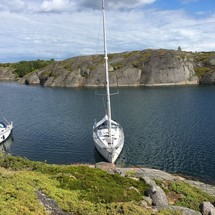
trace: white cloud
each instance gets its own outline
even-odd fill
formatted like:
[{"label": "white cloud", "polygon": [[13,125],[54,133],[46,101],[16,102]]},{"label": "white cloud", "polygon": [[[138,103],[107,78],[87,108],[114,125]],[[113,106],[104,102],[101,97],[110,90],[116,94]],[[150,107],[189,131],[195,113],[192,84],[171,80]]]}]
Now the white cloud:
[{"label": "white cloud", "polygon": [[[71,12],[71,13],[78,10],[83,10],[94,9],[96,10],[101,8],[102,1],[100,0],[36,0],[38,1],[32,0],[1,0],[0,3],[0,11],[20,12],[31,13],[43,12],[54,13]],[[126,0],[109,0],[105,2],[107,7],[108,8],[112,10],[125,9],[132,9],[140,6],[140,7],[154,3],[157,0],[132,0],[134,1]]]},{"label": "white cloud", "polygon": [[[51,0],[44,0],[41,5],[41,10],[44,12],[66,12],[64,11],[70,12],[74,12],[74,10],[79,10],[94,9],[96,10],[101,8],[102,1],[100,0]],[[110,0],[105,2],[107,8],[111,8],[112,10],[125,9],[131,9],[135,8],[139,6],[143,6],[151,4],[155,2],[157,0],[132,0],[134,1],[126,0]]]},{"label": "white cloud", "polygon": [[19,12],[23,10],[26,6],[26,4],[24,0],[9,0],[11,1],[5,0],[1,0],[0,5],[0,12],[1,10],[3,11],[7,10],[8,11]]},{"label": "white cloud", "polygon": [[[143,6],[151,4],[155,2],[157,0],[132,0],[134,1],[128,0],[109,0],[105,2],[108,8],[115,9],[131,9],[139,6]],[[79,0],[77,3],[78,6],[82,8],[88,8],[97,9],[101,8],[101,2],[103,1],[87,0]]]},{"label": "white cloud", "polygon": [[[36,59],[48,59],[52,58],[57,59],[63,59],[77,55],[86,54],[102,53],[102,40],[101,11],[97,10],[73,10],[73,13],[52,13],[51,11],[66,11],[65,7],[67,2],[71,8],[72,6],[69,1],[61,1],[61,4],[54,4],[54,1],[50,2],[46,5],[46,9],[49,13],[16,13],[8,11],[2,11],[0,14],[0,25],[2,30],[0,33],[0,62],[5,61]],[[107,20],[108,52],[119,52],[135,50],[142,50],[148,48],[161,48],[176,49],[179,45],[184,50],[200,51],[215,50],[214,34],[215,32],[215,14],[204,14],[204,16],[193,16],[182,10],[145,10],[119,10],[118,12],[111,10],[107,12]],[[34,11],[38,10],[44,1],[35,3]],[[28,4],[28,9],[32,5]],[[140,3],[141,1],[135,1]]]},{"label": "white cloud", "polygon": [[128,0],[121,1],[123,0],[119,1],[115,1],[111,0],[113,1],[109,1],[109,6],[112,8],[116,8],[114,9],[120,8],[118,9],[128,8],[128,9],[130,8],[134,8],[140,6],[145,6],[153,3],[157,0],[136,0],[132,1]]},{"label": "white cloud", "polygon": [[44,0],[41,5],[41,10],[45,12],[58,12],[70,10],[73,6],[75,6],[74,2],[67,0]]}]

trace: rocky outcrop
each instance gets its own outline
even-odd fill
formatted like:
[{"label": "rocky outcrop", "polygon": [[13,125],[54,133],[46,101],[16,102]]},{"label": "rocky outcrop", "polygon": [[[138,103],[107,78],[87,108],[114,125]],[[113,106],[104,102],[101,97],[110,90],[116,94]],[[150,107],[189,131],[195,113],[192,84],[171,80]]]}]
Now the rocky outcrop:
[{"label": "rocky outcrop", "polygon": [[157,186],[152,186],[150,190],[149,190],[147,194],[148,194],[148,195],[152,200],[152,205],[156,206],[159,210],[160,209],[167,207],[169,205],[166,194],[165,193],[160,187],[156,185]]},{"label": "rocky outcrop", "polygon": [[215,72],[213,72],[210,74],[211,73],[206,74],[202,77],[200,81],[202,85],[203,84],[215,84]]},{"label": "rocky outcrop", "polygon": [[3,80],[12,81],[16,80],[16,77],[14,73],[13,74],[13,69],[12,69],[9,67],[1,67],[0,65],[0,80]]},{"label": "rocky outcrop", "polygon": [[[199,83],[204,84],[215,84],[215,52],[188,52],[169,50],[160,49],[158,50],[151,50],[137,51],[113,54],[109,54],[109,77],[111,86],[149,86],[172,85],[198,85]],[[104,58],[100,55],[92,55],[90,56],[82,56],[76,57],[62,61],[55,61],[43,68],[26,75],[20,80],[20,83],[27,84],[40,84],[44,86],[57,87],[99,87],[104,86],[105,82],[104,65]],[[12,80],[16,77],[10,67],[2,67],[0,69],[0,80]]]},{"label": "rocky outcrop", "polygon": [[198,80],[193,80],[192,78],[195,74],[193,61],[186,59],[188,58],[183,58],[176,54],[176,52],[168,52],[164,51],[162,52],[158,52],[154,51],[144,65],[142,69],[141,82],[142,85],[173,84],[180,84],[180,83],[184,84],[192,82],[193,82],[195,85]]},{"label": "rocky outcrop", "polygon": [[200,206],[202,214],[205,215],[215,215],[215,207],[209,202],[203,202],[201,206]]},{"label": "rocky outcrop", "polygon": [[[110,55],[109,64],[109,70],[110,86],[134,86],[167,85],[190,84],[198,84],[198,78],[193,76],[195,75],[193,61],[187,58],[182,58],[178,52],[167,50],[148,50],[140,52],[130,52]],[[59,62],[55,62],[44,69],[35,72],[25,76],[21,83],[25,83],[34,84],[39,83],[45,86],[56,87],[99,87],[104,86],[105,76],[104,72],[103,57],[101,56],[86,56],[84,57],[78,57]]]},{"label": "rocky outcrop", "polygon": [[174,215],[174,211],[176,212],[180,212],[182,215],[203,215],[198,211],[196,211],[185,207],[175,206],[168,206],[167,208],[171,210],[173,213]]},{"label": "rocky outcrop", "polygon": [[74,213],[67,214],[69,213],[65,213],[61,208],[60,209],[57,203],[52,199],[45,194],[40,190],[39,189],[36,193],[37,197],[40,202],[45,208],[48,213],[52,215],[71,215]]},{"label": "rocky outcrop", "polygon": [[[143,197],[143,200],[141,201],[141,205],[146,208],[149,208],[155,211],[155,214],[161,212],[162,215],[165,210],[165,214],[170,214],[193,215],[214,215],[214,206],[209,202],[203,202],[198,210],[201,210],[201,212],[185,207],[174,205],[175,201],[171,201],[170,197],[180,199],[185,195],[177,193],[175,195],[172,191],[168,194],[159,186],[156,184],[162,181],[166,184],[165,190],[168,189],[168,181],[179,182],[179,181],[191,184],[193,186],[215,197],[215,187],[201,182],[186,179],[183,177],[171,174],[160,170],[147,168],[121,168],[117,167],[113,164],[106,163],[104,162],[100,162],[95,165],[95,167],[106,171],[112,174],[119,174],[125,177],[130,177],[134,179],[138,179],[143,181],[150,186],[150,187]],[[194,191],[199,193],[201,191]]]},{"label": "rocky outcrop", "polygon": [[20,83],[23,84],[27,84],[25,85],[32,84],[36,84],[36,85],[40,84],[40,80],[37,73],[33,72],[34,73],[27,74],[25,77],[25,78],[20,79]]},{"label": "rocky outcrop", "polygon": [[[143,86],[166,85],[197,84],[199,83],[199,79],[195,76],[194,63],[192,59],[181,56],[181,52],[166,50],[144,50],[146,51],[130,52],[109,55],[109,77],[111,86]],[[21,82],[31,84],[39,83],[45,86],[56,87],[100,87],[105,85],[105,78],[103,60],[103,56],[83,56],[73,58],[60,62],[56,62],[41,70],[26,76],[24,78]]]}]

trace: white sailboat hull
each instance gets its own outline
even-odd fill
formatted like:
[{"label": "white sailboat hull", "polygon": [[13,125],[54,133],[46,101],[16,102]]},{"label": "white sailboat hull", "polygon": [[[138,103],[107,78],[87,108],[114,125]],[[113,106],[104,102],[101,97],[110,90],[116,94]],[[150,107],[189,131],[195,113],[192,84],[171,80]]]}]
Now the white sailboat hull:
[{"label": "white sailboat hull", "polygon": [[98,151],[102,156],[103,157],[110,163],[115,163],[115,162],[119,156],[123,148],[124,142],[114,153],[110,153],[107,149],[101,147],[97,144],[95,142],[95,146]]},{"label": "white sailboat hull", "polygon": [[102,120],[94,125],[93,130],[93,137],[95,145],[95,146],[98,151],[108,162],[113,163],[116,161],[120,154],[123,148],[124,144],[124,134],[123,130],[119,124],[112,120],[111,121],[112,126],[111,129],[112,138],[110,139],[108,132],[107,121],[107,116],[105,116]]},{"label": "white sailboat hull", "polygon": [[11,123],[7,125],[3,128],[0,128],[0,143],[1,143],[8,139],[8,138],[11,134],[13,128],[13,124],[11,121]]}]

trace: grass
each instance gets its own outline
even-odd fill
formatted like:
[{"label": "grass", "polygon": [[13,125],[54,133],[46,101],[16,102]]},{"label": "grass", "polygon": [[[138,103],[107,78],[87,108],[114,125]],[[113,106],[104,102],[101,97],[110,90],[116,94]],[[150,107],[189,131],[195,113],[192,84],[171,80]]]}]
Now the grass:
[{"label": "grass", "polygon": [[115,70],[123,68],[125,65],[122,63],[113,63],[115,64],[111,64],[111,65],[114,69]]},{"label": "grass", "polygon": [[175,210],[169,209],[164,209],[160,211],[159,211],[157,215],[183,215],[183,212]]},{"label": "grass", "polygon": [[46,180],[46,179],[43,175],[36,173],[32,173],[24,171],[22,172],[18,172],[8,171],[2,168],[0,168],[0,214],[8,215],[11,214],[46,214],[44,209],[37,199],[35,193],[35,186],[39,180],[42,184],[42,180]]},{"label": "grass", "polygon": [[122,177],[116,174],[112,175],[104,171],[84,166],[55,165],[51,165],[39,162],[32,161],[18,157],[0,155],[0,162],[0,214],[46,214],[43,207],[40,204],[36,195],[36,191],[40,190],[58,203],[59,207],[66,212],[75,212],[75,214],[119,214],[123,211],[124,214],[150,214],[147,210],[140,206],[139,203],[148,186],[141,181],[138,181]]},{"label": "grass", "polygon": [[[40,203],[36,194],[38,190],[45,194],[50,198],[56,201],[60,208],[67,213],[83,214],[119,214],[136,215],[141,214],[148,215],[152,214],[161,215],[181,215],[180,210],[165,209],[154,213],[151,208],[144,208],[141,204],[145,191],[150,188],[142,181],[136,180],[126,177],[122,177],[117,174],[109,174],[102,170],[89,167],[85,165],[74,166],[70,165],[52,165],[41,162],[37,162],[22,158],[3,154],[0,154],[0,214],[8,215],[17,214],[23,214],[42,215],[48,213]],[[204,201],[208,201],[215,204],[215,197],[208,194],[182,181],[166,181],[156,180],[156,182],[166,193],[171,204],[186,207],[195,210],[199,210],[200,204]],[[133,171],[127,171],[126,176],[133,176]]]},{"label": "grass", "polygon": [[215,55],[215,52],[196,52],[198,53],[194,53],[194,57],[197,62],[202,61],[200,62],[207,63],[208,63],[210,57]]},{"label": "grass", "polygon": [[189,208],[198,211],[200,210],[200,204],[205,201],[208,201],[212,203],[215,203],[215,197],[205,192],[204,192],[197,188],[187,183],[180,181],[162,181],[156,180],[156,183],[164,190],[168,197],[168,199],[172,204]]},{"label": "grass", "polygon": [[210,72],[210,68],[206,67],[196,67],[194,68],[196,76],[199,77],[200,77],[204,75],[209,72]]}]

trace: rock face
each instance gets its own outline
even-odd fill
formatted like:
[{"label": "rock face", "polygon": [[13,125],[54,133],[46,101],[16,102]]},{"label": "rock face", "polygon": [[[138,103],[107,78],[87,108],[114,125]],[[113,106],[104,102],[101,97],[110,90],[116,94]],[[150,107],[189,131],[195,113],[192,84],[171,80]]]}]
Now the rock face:
[{"label": "rock face", "polygon": [[175,52],[167,52],[163,51],[165,52],[153,52],[148,60],[143,67],[142,72],[141,80],[141,84],[145,85],[166,84],[178,84],[182,83],[186,84],[186,82],[190,82],[191,77],[195,74],[194,69],[193,62],[190,61],[186,59],[182,59],[180,56],[175,54]]},{"label": "rock face", "polygon": [[215,215],[215,207],[209,202],[203,202],[201,206],[200,206],[202,214],[205,215]]},{"label": "rock face", "polygon": [[151,186],[153,187],[149,190],[148,194],[149,196],[152,200],[152,204],[158,208],[159,209],[165,208],[165,207],[169,205],[166,194],[165,193],[159,186]]},{"label": "rock face", "polygon": [[204,75],[201,79],[201,83],[204,84],[215,84],[215,72],[211,73],[212,74],[209,73]]},{"label": "rock face", "polygon": [[16,80],[16,77],[14,73],[13,75],[13,69],[12,69],[9,67],[0,67],[0,80],[12,80],[10,81]]},{"label": "rock face", "polygon": [[[171,85],[198,85],[199,83],[204,84],[215,84],[215,52],[202,52],[196,53],[161,49],[157,50],[149,50],[137,51],[113,54],[109,54],[109,77],[111,86],[148,86]],[[44,86],[57,87],[99,87],[104,86],[105,82],[104,61],[104,57],[100,55],[92,55],[90,56],[82,56],[76,57],[62,61],[56,61],[43,68],[26,75],[20,80],[20,83],[27,84],[40,84]],[[12,80],[16,78],[10,67],[4,67],[0,65],[0,80]]]},{"label": "rock face", "polygon": [[212,55],[209,59],[209,64],[213,66],[215,66],[215,54],[213,57]]},{"label": "rock face", "polygon": [[31,74],[27,74],[24,79],[23,77],[20,81],[20,83],[25,84],[40,84],[40,80],[37,74],[38,73],[29,73]]},{"label": "rock face", "polygon": [[195,211],[191,209],[183,207],[177,206],[169,206],[168,208],[172,210],[173,211],[179,211],[183,214],[181,215],[202,215],[199,211]]},{"label": "rock face", "polygon": [[[194,62],[190,59],[181,57],[178,51],[162,50],[144,50],[146,51],[131,52],[109,55],[109,77],[111,86],[135,86],[168,85],[191,84],[198,84],[199,79],[195,76],[194,67]],[[104,64],[103,56],[84,56],[82,57],[76,57],[64,61],[56,62],[39,71],[26,75],[22,81],[24,83],[34,84],[39,83],[45,86],[56,87],[99,87],[104,86],[105,82]]]}]

